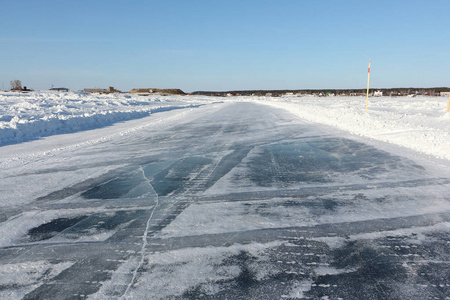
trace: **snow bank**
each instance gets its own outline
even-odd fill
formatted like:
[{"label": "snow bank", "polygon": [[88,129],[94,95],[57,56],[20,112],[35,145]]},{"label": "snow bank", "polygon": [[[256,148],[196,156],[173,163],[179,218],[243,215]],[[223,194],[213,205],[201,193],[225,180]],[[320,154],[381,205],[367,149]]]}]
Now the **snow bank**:
[{"label": "snow bank", "polygon": [[0,93],[0,145],[22,142],[56,134],[69,133],[111,125],[117,122],[145,117],[152,113],[195,106],[203,102],[197,99],[195,103],[187,96],[146,96],[119,94],[96,95],[81,93],[34,92],[29,94],[11,93]]},{"label": "snow bank", "polygon": [[304,119],[309,121],[333,126],[351,133],[402,146],[439,158],[450,160],[450,113],[446,113],[447,98],[441,97],[389,97],[369,98],[368,112],[365,111],[366,97],[308,97],[266,98],[253,98],[252,101],[284,109]]}]

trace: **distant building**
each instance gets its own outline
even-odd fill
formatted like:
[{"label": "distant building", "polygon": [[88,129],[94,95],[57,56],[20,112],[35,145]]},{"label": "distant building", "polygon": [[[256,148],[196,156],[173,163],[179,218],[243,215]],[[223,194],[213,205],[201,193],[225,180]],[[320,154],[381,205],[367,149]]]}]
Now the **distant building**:
[{"label": "distant building", "polygon": [[49,90],[53,91],[66,92],[70,91],[69,90],[68,88],[52,88]]},{"label": "distant building", "polygon": [[115,88],[110,86],[108,89],[108,92],[111,93],[120,93],[120,91],[116,89]]},{"label": "distant building", "polygon": [[29,89],[25,86],[21,89],[19,90],[22,92],[26,92],[35,91],[33,89]]},{"label": "distant building", "polygon": [[450,96],[450,92],[440,92],[440,96]]},{"label": "distant building", "polygon": [[99,88],[89,89],[90,88],[82,90],[87,93],[98,93],[102,94],[104,93],[108,93],[108,90],[106,89],[97,89]]}]

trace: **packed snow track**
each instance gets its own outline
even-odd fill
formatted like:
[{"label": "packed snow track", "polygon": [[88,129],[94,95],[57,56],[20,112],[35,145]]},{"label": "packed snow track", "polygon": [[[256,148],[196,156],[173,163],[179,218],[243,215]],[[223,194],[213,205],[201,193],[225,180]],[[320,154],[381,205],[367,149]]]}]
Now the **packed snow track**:
[{"label": "packed snow track", "polygon": [[450,299],[450,179],[446,162],[413,153],[375,141],[353,136],[328,127],[307,122],[281,109],[248,102],[229,102],[159,113],[159,125],[151,125],[158,117],[152,116],[87,133],[72,134],[64,140],[55,136],[48,139],[10,146],[44,149],[48,143],[66,142],[125,128],[132,123],[138,129],[74,147],[59,144],[59,151],[31,155],[2,171],[0,186],[3,195],[0,216],[0,299]]}]

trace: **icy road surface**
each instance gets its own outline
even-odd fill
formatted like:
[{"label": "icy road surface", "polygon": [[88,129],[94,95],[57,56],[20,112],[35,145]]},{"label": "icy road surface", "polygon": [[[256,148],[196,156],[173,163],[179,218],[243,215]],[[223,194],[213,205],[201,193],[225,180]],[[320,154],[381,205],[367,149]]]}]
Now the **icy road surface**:
[{"label": "icy road surface", "polygon": [[0,186],[0,299],[450,299],[450,189],[449,162],[418,155],[412,151],[357,137],[323,126],[308,123],[280,109],[253,103],[240,102],[209,105],[197,108],[167,112],[93,131],[51,137],[43,140],[2,147]]}]

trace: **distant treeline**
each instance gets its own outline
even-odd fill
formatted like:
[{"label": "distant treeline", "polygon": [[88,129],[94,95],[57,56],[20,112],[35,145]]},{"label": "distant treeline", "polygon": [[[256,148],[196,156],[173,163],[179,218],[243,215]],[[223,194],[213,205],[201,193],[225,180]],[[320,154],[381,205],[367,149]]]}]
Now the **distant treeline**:
[{"label": "distant treeline", "polygon": [[[324,95],[328,94],[341,95],[357,95],[366,94],[367,89],[301,89],[297,90],[246,90],[224,91],[216,92],[218,91],[198,91],[191,93],[194,95],[222,96],[226,96],[230,94],[234,95],[251,96],[266,96],[264,95],[279,96],[288,94],[301,95]],[[384,95],[407,95],[419,93],[423,95],[438,95],[442,92],[450,92],[450,87],[417,88],[414,88],[372,88],[368,91],[371,93],[375,91],[382,91]]]}]

